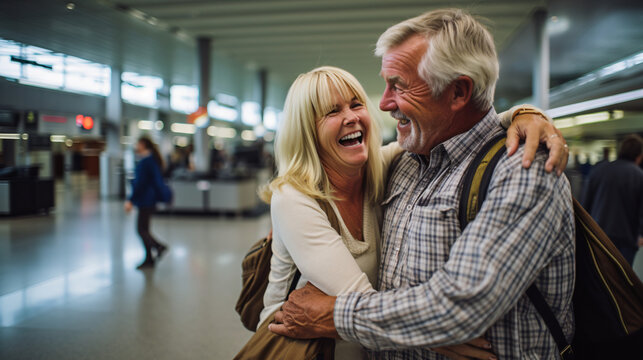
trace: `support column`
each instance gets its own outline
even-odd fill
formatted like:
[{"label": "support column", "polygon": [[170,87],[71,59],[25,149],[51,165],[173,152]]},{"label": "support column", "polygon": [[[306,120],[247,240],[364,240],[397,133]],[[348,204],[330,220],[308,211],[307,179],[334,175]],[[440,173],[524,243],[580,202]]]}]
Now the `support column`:
[{"label": "support column", "polygon": [[261,69],[258,74],[259,76],[260,99],[260,110],[261,124],[263,127],[264,119],[264,114],[266,106],[267,96],[267,69]]},{"label": "support column", "polygon": [[536,53],[534,58],[534,62],[532,88],[534,104],[544,110],[549,109],[549,91],[550,69],[550,57],[549,36],[547,33],[547,19],[548,15],[546,9],[538,9],[533,15],[533,19],[535,31],[536,47]]},{"label": "support column", "polygon": [[121,95],[121,69],[116,67],[112,67],[110,81],[110,93],[106,99],[106,104],[104,124],[102,128],[104,132],[106,147],[100,158],[100,193],[102,197],[122,196],[124,192],[124,177],[122,165],[122,158],[121,141],[123,122],[123,107]]},{"label": "support column", "polygon": [[[198,51],[198,66],[199,72],[198,76],[199,96],[199,107],[206,107],[210,99],[211,47],[211,39],[207,37],[200,37],[197,39]],[[200,172],[207,172],[209,169],[209,143],[210,137],[208,136],[206,128],[197,128],[194,137],[194,153],[195,169]]]}]

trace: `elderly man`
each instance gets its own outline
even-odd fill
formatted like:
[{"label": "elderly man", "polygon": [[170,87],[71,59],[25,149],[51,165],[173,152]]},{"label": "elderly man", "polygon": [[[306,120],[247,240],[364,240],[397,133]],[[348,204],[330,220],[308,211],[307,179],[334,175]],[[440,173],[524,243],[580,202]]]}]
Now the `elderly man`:
[{"label": "elderly man", "polygon": [[398,141],[405,150],[389,181],[382,234],[383,248],[379,279],[379,292],[350,294],[331,298],[310,285],[294,292],[278,314],[270,330],[285,335],[304,338],[339,336],[374,350],[378,359],[443,359],[430,348],[462,343],[483,335],[489,340],[499,358],[554,359],[558,357],[557,347],[544,322],[525,294],[526,289],[535,282],[570,340],[573,334],[572,295],[574,283],[574,228],[570,189],[566,178],[545,172],[545,153],[539,150],[530,169],[521,168],[519,156],[503,157],[497,165],[489,186],[486,200],[476,218],[462,232],[459,226],[458,211],[465,170],[484,144],[501,132],[492,102],[498,71],[498,61],[492,37],[482,25],[462,10],[435,10],[391,27],[378,40],[376,52],[382,59],[381,74],[387,85],[379,106],[398,120]]}]

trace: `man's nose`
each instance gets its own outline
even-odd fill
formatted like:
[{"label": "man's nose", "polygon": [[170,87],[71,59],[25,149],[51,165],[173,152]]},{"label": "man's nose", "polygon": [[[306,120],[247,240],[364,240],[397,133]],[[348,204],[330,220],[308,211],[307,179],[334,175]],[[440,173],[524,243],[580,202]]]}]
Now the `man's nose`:
[{"label": "man's nose", "polygon": [[391,90],[387,87],[384,92],[380,101],[379,106],[382,111],[393,111],[397,109],[397,106],[393,98]]}]

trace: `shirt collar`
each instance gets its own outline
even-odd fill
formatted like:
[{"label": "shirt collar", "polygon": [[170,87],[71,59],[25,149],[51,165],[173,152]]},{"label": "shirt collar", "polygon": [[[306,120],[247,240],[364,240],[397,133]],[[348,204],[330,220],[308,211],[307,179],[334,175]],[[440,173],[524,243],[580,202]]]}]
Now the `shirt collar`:
[{"label": "shirt collar", "polygon": [[469,155],[475,151],[490,135],[494,135],[500,127],[498,116],[494,108],[492,106],[488,113],[469,130],[463,133],[457,135],[443,142],[432,149],[428,158],[422,155],[411,153],[408,154],[421,164],[427,164],[427,159],[430,167],[444,163],[460,163]]},{"label": "shirt collar", "polygon": [[[462,162],[469,155],[477,151],[478,147],[485,142],[486,139],[495,134],[500,127],[497,113],[492,106],[488,113],[469,130],[463,133],[457,135],[445,141],[440,145],[443,150],[437,150],[446,153],[446,158],[452,163],[456,164]],[[436,151],[439,147],[432,149]]]}]

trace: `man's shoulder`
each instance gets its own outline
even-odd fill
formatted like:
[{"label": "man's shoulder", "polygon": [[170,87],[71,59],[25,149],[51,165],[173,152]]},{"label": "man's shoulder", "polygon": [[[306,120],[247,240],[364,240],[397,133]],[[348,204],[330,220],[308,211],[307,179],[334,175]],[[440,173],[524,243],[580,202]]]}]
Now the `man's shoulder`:
[{"label": "man's shoulder", "polygon": [[[505,152],[501,158],[499,159],[497,167],[500,169],[506,169],[515,170],[522,169],[522,162],[525,151],[525,144],[520,144],[517,150],[513,155],[509,156]],[[548,155],[548,150],[543,146],[539,146],[535,154],[535,157],[528,170],[530,169],[539,176],[543,176],[547,174],[544,170]]]}]

